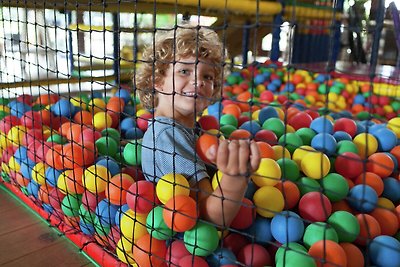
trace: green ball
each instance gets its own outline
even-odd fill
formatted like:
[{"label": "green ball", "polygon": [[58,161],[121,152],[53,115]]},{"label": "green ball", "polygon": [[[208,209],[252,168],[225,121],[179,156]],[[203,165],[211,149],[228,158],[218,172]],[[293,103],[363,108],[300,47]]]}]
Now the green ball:
[{"label": "green ball", "polygon": [[337,143],[336,152],[338,155],[342,154],[346,152],[352,152],[356,154],[359,152],[357,147],[352,141],[346,140],[342,140]]},{"label": "green ball", "polygon": [[0,105],[7,105],[10,101],[10,100],[6,98],[0,97]]},{"label": "green ball", "polygon": [[262,128],[266,130],[270,130],[274,132],[279,139],[285,132],[285,125],[283,121],[278,118],[270,118],[266,120],[265,120],[263,124],[262,123]]},{"label": "green ball", "polygon": [[101,131],[101,135],[106,137],[108,136],[112,138],[119,144],[121,139],[121,136],[119,131],[113,128],[106,128]]},{"label": "green ball", "polygon": [[369,112],[365,111],[360,111],[362,112],[359,112],[356,116],[358,120],[366,120],[370,119],[371,116]]},{"label": "green ball", "polygon": [[152,237],[157,239],[160,240],[167,240],[169,239],[176,234],[176,232],[169,228],[165,223],[163,217],[163,209],[161,206],[157,206],[151,210],[148,215],[146,220],[146,224],[147,230]]},{"label": "green ball", "polygon": [[320,180],[321,187],[323,188],[323,194],[325,194],[331,202],[337,202],[345,198],[347,195],[349,191],[349,186],[345,178],[341,175],[337,173],[330,173],[324,177]]},{"label": "green ball", "polygon": [[220,119],[220,124],[221,126],[228,125],[234,126],[236,129],[238,126],[238,121],[236,117],[234,115],[230,114],[223,114]]},{"label": "green ball", "polygon": [[184,232],[184,241],[186,249],[192,254],[198,256],[207,256],[213,253],[218,247],[219,242],[219,238],[217,229],[213,226],[205,222],[199,221],[194,228]]},{"label": "green ball", "polygon": [[391,104],[391,105],[395,112],[396,112],[400,110],[400,102],[398,101],[393,101]]},{"label": "green ball", "polygon": [[118,151],[119,147],[118,144],[112,137],[108,136],[103,136],[96,140],[95,144],[98,152],[100,155],[114,157]]},{"label": "green ball", "polygon": [[324,82],[322,85],[321,83],[317,90],[319,94],[327,94],[329,92],[329,88]]},{"label": "green ball", "polygon": [[50,136],[49,136],[47,140],[45,141],[47,142],[51,142],[59,144],[63,144],[67,143],[67,139],[58,134],[54,134]]},{"label": "green ball", "polygon": [[315,192],[320,191],[321,186],[320,185],[317,180],[307,177],[302,177],[298,180],[297,185],[298,186],[301,196],[309,192]]},{"label": "green ball", "polygon": [[281,136],[278,141],[279,144],[287,148],[291,154],[293,154],[295,150],[299,147],[303,145],[302,139],[295,133],[286,133]]},{"label": "green ball", "polygon": [[229,138],[229,137],[233,131],[235,131],[237,128],[233,126],[228,124],[229,125],[225,125],[221,127],[220,126],[220,131],[226,139]]},{"label": "green ball", "polygon": [[9,113],[3,110],[0,110],[0,120],[4,118],[5,116],[9,115]]},{"label": "green ball", "polygon": [[93,226],[94,222],[95,218],[96,218],[96,214],[92,212],[91,212],[85,208],[84,204],[81,204],[80,206],[79,213],[80,219],[84,221],[84,222],[88,224],[92,224]]},{"label": "green ball", "polygon": [[342,89],[336,85],[332,85],[330,89],[330,92],[333,93],[340,94]]},{"label": "green ball", "polygon": [[338,243],[338,235],[336,231],[333,227],[328,224],[324,222],[316,222],[307,226],[304,233],[303,240],[304,243],[307,248],[309,248],[315,243],[318,241],[323,240],[331,240],[337,243]]},{"label": "green ball", "polygon": [[316,267],[316,264],[313,258],[307,253],[307,249],[303,246],[297,243],[291,242],[290,243],[284,244],[276,251],[275,257],[276,267],[295,267],[299,266],[306,267]]},{"label": "green ball", "polygon": [[296,133],[302,139],[303,143],[303,145],[307,145],[310,146],[312,140],[316,134],[316,132],[310,128],[301,128],[297,130]]},{"label": "green ball", "polygon": [[295,161],[287,158],[282,157],[284,158],[279,159],[276,161],[280,167],[281,171],[281,176],[282,180],[287,180],[296,181],[299,179],[300,175],[300,171],[298,166]]},{"label": "green ball", "polygon": [[130,165],[136,166],[140,166],[141,164],[141,151],[142,149],[141,140],[131,140],[124,148],[123,153],[123,157],[126,163]]},{"label": "green ball", "polygon": [[107,236],[109,233],[111,229],[111,226],[106,224],[102,224],[98,216],[95,217],[93,225],[95,230],[98,235],[103,236]]},{"label": "green ball", "polygon": [[230,74],[230,75],[227,76],[226,81],[228,85],[231,85],[238,84],[239,80],[238,77],[240,76]]},{"label": "green ball", "polygon": [[61,208],[65,215],[69,217],[75,217],[79,216],[80,205],[82,204],[81,200],[82,196],[81,194],[67,194],[63,199],[61,204]]},{"label": "green ball", "polygon": [[356,240],[356,239],[360,232],[360,226],[356,217],[352,214],[346,211],[337,211],[333,213],[330,216],[327,221],[335,230],[338,236],[339,242],[347,242],[351,243]]},{"label": "green ball", "polygon": [[4,182],[5,182],[9,183],[11,180],[8,174],[3,171],[2,173],[1,171],[1,176]]}]

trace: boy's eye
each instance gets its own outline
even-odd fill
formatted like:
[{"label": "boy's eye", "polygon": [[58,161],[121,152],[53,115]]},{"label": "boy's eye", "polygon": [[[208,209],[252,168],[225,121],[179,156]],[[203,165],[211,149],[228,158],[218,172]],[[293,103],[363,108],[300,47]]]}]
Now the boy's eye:
[{"label": "boy's eye", "polygon": [[187,69],[180,69],[178,72],[181,74],[186,75],[190,73],[191,72]]},{"label": "boy's eye", "polygon": [[214,80],[214,76],[212,75],[206,75],[203,77],[207,80],[213,81]]}]

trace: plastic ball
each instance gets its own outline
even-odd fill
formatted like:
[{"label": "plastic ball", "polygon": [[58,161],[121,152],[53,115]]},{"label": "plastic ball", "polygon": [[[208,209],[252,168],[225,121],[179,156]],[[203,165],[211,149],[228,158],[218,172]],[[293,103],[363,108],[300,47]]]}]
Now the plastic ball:
[{"label": "plastic ball", "polygon": [[354,242],[355,244],[364,246],[368,244],[372,239],[380,235],[381,235],[381,229],[378,221],[372,216],[368,214],[365,214],[361,213],[356,215],[356,217],[360,226],[360,232],[357,238]]},{"label": "plastic ball", "polygon": [[276,145],[278,140],[276,135],[273,131],[269,130],[261,129],[254,135],[254,140],[268,143],[270,145]]},{"label": "plastic ball", "polygon": [[176,232],[170,229],[165,223],[163,217],[163,207],[159,206],[156,206],[151,210],[147,216],[146,223],[147,230],[150,235],[154,238],[158,239],[159,240],[166,240],[170,238],[176,234]]},{"label": "plastic ball", "polygon": [[308,252],[315,260],[317,264],[317,267],[326,266],[347,266],[347,259],[346,254],[343,248],[337,243],[333,241],[329,240],[321,240],[314,243],[310,248]]},{"label": "plastic ball", "polygon": [[134,182],[133,178],[126,174],[115,174],[110,180],[108,185],[105,190],[105,195],[111,204],[117,205],[121,205],[126,204],[126,198],[127,192],[130,187]]},{"label": "plastic ball", "polygon": [[[96,165],[100,165],[106,167],[109,171],[110,173],[113,177],[120,173],[121,171],[119,164],[114,158],[107,156],[103,156],[96,159]],[[132,179],[134,179],[131,177],[127,177]]]},{"label": "plastic ball", "polygon": [[162,266],[166,265],[164,264],[165,254],[167,249],[165,241],[160,240],[153,238],[148,234],[146,234],[138,239],[135,245],[136,245],[133,249],[133,257],[138,266],[143,267],[153,267]]},{"label": "plastic ball", "polygon": [[298,130],[302,128],[309,128],[311,123],[313,119],[310,115],[305,112],[299,112],[296,114],[288,120],[288,124],[289,124],[296,130]]},{"label": "plastic ball", "polygon": [[384,190],[382,194],[383,197],[385,197],[389,199],[396,205],[400,202],[400,181],[392,177],[388,177],[388,178],[383,179],[384,185]]},{"label": "plastic ball", "polygon": [[148,234],[146,224],[147,214],[141,214],[135,213],[132,209],[131,211],[130,209],[123,213],[120,222],[120,226],[121,234],[129,240],[134,241],[138,240],[141,237]]},{"label": "plastic ball", "polygon": [[147,214],[155,205],[159,203],[157,196],[156,197],[155,187],[153,183],[145,180],[141,180],[134,183],[128,188],[126,195],[126,201],[130,209],[137,213],[143,214]]},{"label": "plastic ball", "polygon": [[307,177],[309,177],[315,179],[320,179],[327,175],[330,169],[331,164],[330,163],[328,156],[321,152],[310,152],[306,154],[305,154],[301,162],[301,169]]},{"label": "plastic ball", "polygon": [[364,172],[357,177],[354,181],[355,185],[359,184],[363,184],[371,186],[374,189],[378,196],[379,196],[383,193],[384,187],[384,183],[381,177],[380,178],[377,174],[370,172],[366,171],[368,172]]},{"label": "plastic ball", "polygon": [[323,192],[325,196],[327,196],[330,201],[332,202],[336,202],[341,200],[345,198],[347,195],[349,191],[349,187],[348,183],[345,178],[341,175],[337,173],[330,173],[320,180],[321,187],[323,188]]},{"label": "plastic ball", "polygon": [[245,236],[233,233],[229,234],[228,236],[224,238],[224,246],[230,248],[237,254],[241,247],[240,245],[247,244],[249,239],[254,240],[254,242],[261,244],[266,245],[271,242],[273,239],[271,231],[271,220],[260,216],[257,216],[254,221],[252,225],[244,230],[248,234],[247,239],[243,240],[240,239]]},{"label": "plastic ball", "polygon": [[61,99],[51,106],[51,111],[52,111],[54,115],[59,116],[70,118],[75,114],[75,107],[69,100],[65,99]]},{"label": "plastic ball", "polygon": [[253,223],[255,219],[256,215],[256,211],[253,203],[250,199],[244,198],[243,199],[238,212],[232,221],[230,227],[234,228],[235,229],[244,229],[250,227]]},{"label": "plastic ball", "polygon": [[83,169],[81,168],[76,168],[74,169],[66,170],[59,175],[57,182],[57,186],[59,190],[66,194],[66,193],[81,194],[84,192],[84,188],[82,182]]},{"label": "plastic ball", "polygon": [[321,221],[325,221],[330,216],[332,209],[331,203],[327,197],[319,192],[308,192],[302,196],[299,202],[299,213],[302,218],[308,221],[314,222]]},{"label": "plastic ball", "polygon": [[205,162],[210,163],[210,161],[206,155],[207,155],[207,151],[209,150],[211,146],[215,146],[216,150],[217,149],[219,141],[218,137],[214,135],[206,133],[203,133],[198,139],[196,143],[196,151],[200,158]]},{"label": "plastic ball", "polygon": [[123,157],[126,163],[130,165],[136,166],[141,165],[141,153],[142,147],[141,140],[131,140],[124,148],[123,153]]},{"label": "plastic ball", "polygon": [[266,121],[271,118],[279,118],[279,117],[278,113],[276,109],[270,106],[269,106],[262,108],[259,113],[258,118],[258,119],[261,125],[262,124]]},{"label": "plastic ball", "polygon": [[359,155],[352,152],[345,152],[340,155],[338,155],[335,161],[335,168],[336,172],[348,179],[354,179],[360,175],[364,169],[364,165],[362,160],[360,156]]},{"label": "plastic ball", "polygon": [[164,207],[163,214],[164,221],[167,226],[171,229],[178,232],[183,232],[189,230],[195,226],[199,215],[197,204],[194,199],[188,196],[184,195],[176,195],[166,202]]},{"label": "plastic ball", "polygon": [[288,149],[288,150],[291,154],[299,147],[303,145],[303,142],[301,138],[295,133],[286,133],[281,136],[278,141],[280,145],[281,145]]},{"label": "plastic ball", "polygon": [[387,124],[387,128],[388,128],[394,132],[396,134],[397,138],[400,138],[400,118],[398,117],[396,117],[389,120],[388,120]]},{"label": "plastic ball", "polygon": [[200,117],[198,121],[199,124],[201,129],[205,131],[212,129],[219,129],[220,127],[220,125],[218,121],[214,116],[208,115],[204,115]]},{"label": "plastic ball", "polygon": [[396,215],[396,213],[391,210],[386,209],[382,208],[376,208],[369,214],[372,216],[377,220],[380,226],[382,235],[394,236],[399,230],[399,221]]},{"label": "plastic ball", "polygon": [[342,140],[337,143],[336,152],[336,154],[342,154],[346,152],[351,152],[357,154],[359,154],[359,152],[358,148],[352,141],[348,140]]},{"label": "plastic ball", "polygon": [[338,235],[339,241],[340,242],[352,242],[356,239],[360,232],[360,227],[358,223],[358,221],[356,217],[350,213],[346,211],[337,211],[333,213],[330,216],[327,221],[336,231]]},{"label": "plastic ball", "polygon": [[175,196],[180,195],[182,195],[189,196],[190,192],[189,182],[188,181],[183,175],[170,173],[163,176],[161,178],[158,182],[156,186],[156,191],[158,199],[164,204],[170,199]]},{"label": "plastic ball", "polygon": [[350,141],[354,140],[353,139],[349,134],[343,131],[337,131],[335,132],[334,132],[333,136],[336,140],[338,142],[345,140]]},{"label": "plastic ball", "polygon": [[272,218],[278,212],[282,211],[284,207],[284,199],[282,194],[280,190],[275,187],[271,186],[263,186],[257,190],[254,194],[253,199],[256,209],[257,213],[262,216],[268,218]]},{"label": "plastic ball", "polygon": [[378,266],[392,267],[399,266],[400,260],[400,241],[390,236],[385,235],[381,235],[374,238],[369,245],[369,257],[372,262]]},{"label": "plastic ball", "polygon": [[202,267],[207,267],[209,266],[206,260],[201,257],[193,255],[186,255],[188,256],[184,256],[179,262],[179,266],[185,266]]},{"label": "plastic ball", "polygon": [[166,262],[172,266],[177,265],[175,266],[179,266],[179,262],[183,257],[187,256],[191,256],[190,252],[187,250],[183,241],[183,240],[176,239],[171,242],[168,247],[167,250],[165,258]]},{"label": "plastic ball", "polygon": [[83,186],[88,190],[93,193],[97,194],[105,191],[107,185],[111,176],[111,175],[107,168],[103,166],[99,165],[92,165],[85,170],[82,179]]},{"label": "plastic ball", "polygon": [[45,174],[47,166],[44,162],[39,162],[33,167],[32,172],[32,179],[36,181],[39,185],[45,185],[46,183]]},{"label": "plastic ball", "polygon": [[267,266],[272,264],[271,256],[270,256],[268,251],[262,246],[258,244],[249,244],[245,246],[244,246],[239,252],[237,256],[238,261],[245,265],[246,266]]},{"label": "plastic ball", "polygon": [[286,181],[282,181],[275,185],[275,187],[279,189],[281,191],[285,201],[285,209],[291,209],[297,206],[298,203],[300,198],[300,191],[296,183],[289,180],[284,180]]},{"label": "plastic ball", "polygon": [[119,147],[117,141],[116,141],[112,138],[108,136],[102,136],[95,141],[96,149],[100,155],[114,157],[118,151]]},{"label": "plastic ball", "polygon": [[313,130],[317,133],[324,133],[333,134],[333,124],[328,118],[324,117],[318,117],[311,122],[310,127]]},{"label": "plastic ball", "polygon": [[98,219],[103,226],[107,226],[114,225],[115,223],[115,217],[119,206],[111,204],[108,199],[102,199],[98,204],[95,211]]},{"label": "plastic ball", "polygon": [[393,147],[397,145],[397,137],[395,133],[391,130],[387,128],[381,128],[375,132],[371,132],[377,140],[378,142],[378,150],[381,151],[390,151]]},{"label": "plastic ball", "polygon": [[[250,243],[249,239],[244,236],[244,235],[232,232],[229,232],[223,239],[222,243],[223,247],[227,248],[232,251],[236,256],[242,248],[246,245]],[[268,240],[272,240],[272,237],[269,231],[269,225],[270,225],[269,220],[265,219],[265,221],[268,221],[268,224],[263,224],[263,226],[267,226],[268,227],[266,231],[267,232],[269,233],[269,237]],[[252,231],[247,232],[249,233],[251,238],[257,235]]]},{"label": "plastic ball", "polygon": [[297,163],[298,167],[301,167],[301,162],[305,155],[309,153],[308,152],[316,151],[313,147],[306,145],[304,145],[298,148],[293,152],[292,159],[293,160]]},{"label": "plastic ball", "polygon": [[378,147],[378,143],[377,139],[371,134],[369,133],[360,133],[354,137],[353,141],[356,146],[357,146],[358,150],[358,154],[359,154],[361,158],[366,158],[368,157],[377,151]]},{"label": "plastic ball", "polygon": [[281,178],[281,170],[279,165],[275,160],[268,158],[262,158],[259,167],[251,176],[252,181],[259,187],[266,186],[272,186],[278,183]]},{"label": "plastic ball", "polygon": [[[226,248],[218,248],[214,253],[210,255],[206,258],[208,265],[205,266],[216,267],[230,265],[235,265],[237,261],[235,254],[230,250]],[[185,265],[188,266],[193,266],[191,265]]]},{"label": "plastic ball", "polygon": [[290,243],[284,244],[279,247],[276,253],[275,257],[276,267],[293,267],[297,266],[308,267],[315,267],[316,265],[314,260],[307,252],[306,248],[301,245],[297,243]]},{"label": "plastic ball", "polygon": [[302,139],[303,145],[310,146],[312,140],[316,134],[312,129],[308,128],[301,128],[297,130],[296,129],[296,134]]},{"label": "plastic ball", "polygon": [[374,189],[371,187],[367,185],[359,184],[350,189],[347,201],[351,207],[362,213],[366,213],[370,212],[375,209],[376,205],[377,205],[378,197]]},{"label": "plastic ball", "polygon": [[207,256],[213,253],[217,249],[219,241],[218,233],[217,229],[213,226],[207,223],[200,221],[198,221],[195,227],[189,230],[184,232],[184,242],[187,249],[191,254],[199,256]]},{"label": "plastic ball", "polygon": [[347,266],[350,267],[360,267],[365,265],[365,261],[364,256],[361,250],[355,245],[351,243],[340,243],[339,245],[342,247],[346,254],[347,262]]},{"label": "plastic ball", "polygon": [[391,157],[386,154],[386,153],[379,152],[373,154],[368,157],[368,160],[366,166],[367,171],[372,172],[378,175],[382,178],[385,178],[389,176],[393,172],[394,168],[394,163]]},{"label": "plastic ball", "polygon": [[283,121],[281,119],[273,117],[268,119],[262,124],[262,128],[266,130],[270,130],[270,131],[274,132],[278,139],[279,138],[280,138],[285,131],[285,125]]},{"label": "plastic ball", "polygon": [[321,240],[332,240],[330,241],[338,242],[338,236],[335,229],[331,226],[328,224],[324,222],[316,222],[310,224],[306,227],[303,239],[304,244],[309,248],[310,247],[316,242],[317,242]]},{"label": "plastic ball", "polygon": [[79,216],[79,210],[81,203],[81,195],[77,194],[67,194],[63,199],[61,203],[61,208],[65,215],[70,217],[74,217]]},{"label": "plastic ball", "polygon": [[322,152],[329,156],[333,155],[336,151],[337,145],[336,139],[330,134],[324,132],[316,134],[311,141],[311,146],[317,150]]},{"label": "plastic ball", "polygon": [[271,225],[271,231],[272,235],[277,241],[281,243],[296,242],[300,241],[303,236],[304,232],[304,223],[302,219],[301,219],[299,215],[291,211],[284,211],[277,214],[272,218]]}]

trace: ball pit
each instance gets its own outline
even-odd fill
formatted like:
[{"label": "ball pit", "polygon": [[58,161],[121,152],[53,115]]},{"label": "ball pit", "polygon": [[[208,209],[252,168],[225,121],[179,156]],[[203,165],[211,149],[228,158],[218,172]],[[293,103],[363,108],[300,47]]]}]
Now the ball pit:
[{"label": "ball pit", "polygon": [[[223,94],[230,97],[209,106],[198,118],[200,136],[196,148],[199,157],[208,163],[207,150],[221,139],[249,139],[257,141],[263,159],[258,170],[253,174],[238,213],[231,225],[223,231],[200,216],[196,201],[192,197],[187,178],[179,174],[167,174],[156,184],[145,180],[141,171],[141,140],[153,116],[134,101],[129,91],[120,89],[111,97],[75,97],[68,100],[61,96],[20,97],[5,104],[0,117],[1,180],[23,192],[49,214],[59,217],[61,222],[84,234],[91,241],[107,248],[119,261],[140,266],[164,266],[168,263],[185,266],[361,266],[368,262],[377,266],[396,266],[400,263],[399,228],[400,191],[399,172],[400,148],[398,140],[400,133],[399,127],[400,101],[387,96],[366,95],[366,83],[334,76],[261,64],[228,75]],[[33,109],[33,103],[43,103],[43,109]],[[217,189],[218,181],[214,178],[212,187]],[[373,87],[380,88],[387,85],[377,83]]]}]

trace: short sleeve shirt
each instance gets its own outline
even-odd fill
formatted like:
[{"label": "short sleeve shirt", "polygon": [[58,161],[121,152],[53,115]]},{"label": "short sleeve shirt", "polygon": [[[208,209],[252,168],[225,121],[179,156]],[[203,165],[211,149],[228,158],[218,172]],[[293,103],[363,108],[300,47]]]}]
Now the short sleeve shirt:
[{"label": "short sleeve shirt", "polygon": [[149,124],[148,128],[144,135],[142,142],[142,169],[146,179],[153,182],[157,182],[163,175],[171,173],[182,174],[188,179],[190,185],[193,186],[202,179],[208,177],[206,166],[197,155],[195,147],[197,136],[193,129],[187,128],[170,118],[162,117],[155,117],[153,122]]}]

